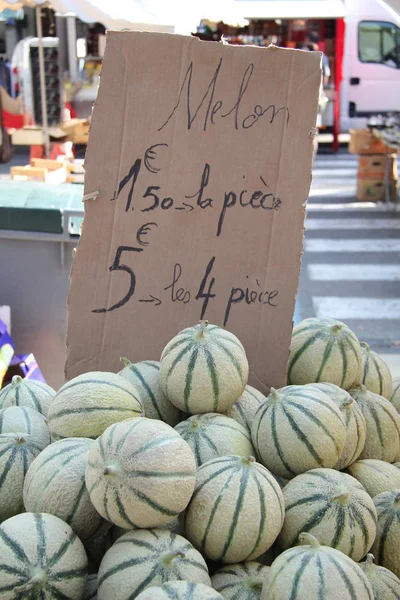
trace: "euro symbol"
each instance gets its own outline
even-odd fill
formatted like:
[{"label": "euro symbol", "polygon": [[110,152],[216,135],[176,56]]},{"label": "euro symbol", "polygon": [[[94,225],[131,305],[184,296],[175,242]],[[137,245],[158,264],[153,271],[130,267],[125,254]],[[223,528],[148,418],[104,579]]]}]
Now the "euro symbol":
[{"label": "euro symbol", "polygon": [[150,242],[142,240],[143,236],[147,235],[148,232],[150,232],[153,226],[157,228],[158,228],[158,224],[154,222],[148,222],[150,223],[146,223],[139,228],[137,232],[136,239],[138,243],[139,244],[143,246],[148,246]]},{"label": "euro symbol", "polygon": [[146,150],[144,157],[144,164],[147,169],[150,173],[156,174],[160,171],[160,167],[157,167],[153,162],[158,157],[157,153],[155,149],[161,147],[168,147],[168,144],[163,143],[161,144],[157,144],[153,145]]}]

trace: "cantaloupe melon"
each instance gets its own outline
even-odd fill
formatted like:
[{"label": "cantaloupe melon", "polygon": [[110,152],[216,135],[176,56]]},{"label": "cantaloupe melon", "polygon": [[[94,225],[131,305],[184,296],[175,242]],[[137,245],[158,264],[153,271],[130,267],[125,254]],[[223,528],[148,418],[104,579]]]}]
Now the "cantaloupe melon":
[{"label": "cantaloupe melon", "polygon": [[342,388],[347,389],[360,382],[362,359],[360,344],[355,334],[342,322],[329,318],[309,318],[300,322],[293,330],[288,367],[288,384],[301,385],[316,382],[326,382],[335,384]]},{"label": "cantaloupe melon", "polygon": [[41,447],[47,446],[50,442],[50,434],[45,417],[37,411],[31,408],[20,406],[11,406],[0,410],[0,434],[9,433],[28,434],[35,438]]},{"label": "cantaloupe melon", "polygon": [[62,386],[51,403],[48,418],[50,432],[54,438],[81,437],[96,438],[104,432],[107,427],[114,423],[135,417],[143,416],[144,411],[135,388],[127,379],[113,373],[103,372],[90,372],[74,378]]},{"label": "cantaloupe melon", "polygon": [[376,538],[370,552],[375,556],[377,564],[386,568],[393,572],[398,577],[400,577],[400,489],[380,493],[373,499],[378,514],[377,533]]},{"label": "cantaloupe melon", "polygon": [[377,518],[375,506],[371,498],[359,482],[347,474],[330,469],[316,469],[297,476],[286,485],[283,491],[285,503],[285,518],[283,527],[278,538],[279,545],[285,550],[298,542],[299,535],[303,532],[308,532],[314,535],[321,544],[335,548],[357,561],[361,560],[371,547],[376,535],[376,522]]},{"label": "cantaloupe melon", "polygon": [[320,545],[316,538],[310,534],[305,533],[300,536],[300,545],[283,552],[272,565],[261,594],[261,600],[374,600],[374,595],[372,587],[360,566],[343,553],[331,547]]},{"label": "cantaloupe melon", "polygon": [[395,489],[400,488],[400,470],[393,465],[381,460],[369,459],[363,459],[355,462],[347,468],[347,472],[361,483],[368,493],[372,498],[385,491],[389,491]]},{"label": "cantaloupe melon", "polygon": [[210,460],[196,470],[196,486],[190,502],[184,514],[183,528],[186,536],[208,559],[229,564],[255,559],[266,551],[274,542],[282,526],[284,515],[283,497],[281,489],[269,471],[251,457],[233,456]]},{"label": "cantaloupe melon", "polygon": [[350,394],[353,396],[362,412],[366,423],[366,440],[363,450],[359,456],[359,459],[373,459],[382,460],[388,462],[393,462],[400,450],[400,416],[392,405],[387,399],[368,391],[363,384],[359,389],[350,390]]},{"label": "cantaloupe melon", "polygon": [[362,369],[362,384],[370,391],[384,397],[389,400],[392,393],[392,377],[389,368],[384,360],[376,353],[372,350],[366,342],[360,342],[363,362]]},{"label": "cantaloupe melon", "polygon": [[187,506],[195,486],[195,459],[189,446],[174,429],[161,421],[144,418],[136,418],[112,425],[96,441],[91,448],[86,471],[86,483],[93,505],[102,516],[117,525],[129,529],[133,527],[147,528],[161,526],[171,521]]},{"label": "cantaloupe melon", "polygon": [[399,600],[400,596],[400,579],[393,573],[384,567],[374,564],[374,557],[372,554],[368,554],[366,558],[365,562],[360,563],[360,566],[363,570],[371,585],[374,592],[375,600]]},{"label": "cantaloupe melon", "polygon": [[250,434],[253,421],[256,413],[260,405],[267,399],[262,393],[250,385],[246,385],[243,393],[235,403],[226,413],[228,417],[232,418],[245,427]]},{"label": "cantaloupe melon", "polygon": [[162,352],[160,370],[161,384],[164,392],[172,403],[182,411],[193,414],[213,412],[224,413],[237,401],[242,394],[247,383],[248,373],[248,363],[245,351],[240,341],[231,333],[215,325],[210,325],[206,320],[197,325],[183,330],[169,342]]},{"label": "cantaloupe melon", "polygon": [[217,457],[235,454],[236,455],[254,455],[254,450],[251,441],[250,435],[244,427],[234,420],[224,415],[216,413],[207,413],[199,415],[195,415],[177,425],[175,429],[190,446],[194,454],[197,466]]},{"label": "cantaloupe melon", "polygon": [[219,592],[224,600],[259,600],[264,580],[271,568],[254,561],[251,561],[237,564],[227,565],[219,569],[211,578],[213,588]]},{"label": "cantaloupe melon", "polygon": [[210,586],[211,582],[206,564],[200,553],[184,538],[165,530],[157,529],[150,529],[128,532],[117,540],[104,557],[100,566],[98,576],[98,600],[125,600],[136,598],[142,591],[151,586],[156,586],[169,581],[183,580],[195,583],[202,583]]},{"label": "cantaloupe melon", "polygon": [[398,377],[393,379],[392,392],[392,394],[390,400],[398,412],[400,413],[400,377]]},{"label": "cantaloupe melon", "polygon": [[316,387],[325,393],[333,400],[340,410],[345,422],[346,430],[346,442],[344,448],[340,457],[334,468],[338,470],[341,470],[356,461],[364,448],[366,436],[366,423],[360,408],[348,392],[333,384],[327,383],[309,384]]},{"label": "cantaloupe melon", "polygon": [[323,467],[331,468],[338,462],[346,442],[346,430],[344,420],[338,407],[325,393],[312,386],[287,386],[279,390],[272,389],[266,401],[257,411],[252,428],[252,441],[261,461],[271,472],[284,478],[291,479],[296,475],[314,468]]},{"label": "cantaloupe melon", "polygon": [[12,379],[11,383],[4,387],[0,392],[0,409],[12,406],[23,406],[35,409],[46,417],[49,409],[50,403],[56,392],[53,388],[42,382],[29,379],[24,379],[16,374]]},{"label": "cantaloupe melon", "polygon": [[32,435],[26,434],[5,433],[0,435],[0,522],[24,511],[23,498],[23,488],[25,476],[29,467],[32,462],[39,454],[45,446],[40,444]]},{"label": "cantaloupe melon", "polygon": [[142,404],[144,409],[144,417],[162,420],[173,427],[181,421],[181,412],[167,398],[162,389],[160,379],[160,363],[156,361],[150,361],[150,360],[132,363],[126,358],[120,358],[126,367],[119,372],[120,376],[124,377],[133,384],[137,391],[138,397]]},{"label": "cantaloupe melon", "polygon": [[177,582],[166,583],[158,587],[153,587],[149,588],[140,594],[136,600],[221,600],[223,597],[218,592],[207,586],[201,584],[179,581]]},{"label": "cantaloupe melon", "polygon": [[0,525],[0,596],[1,600],[56,599],[82,600],[84,596],[87,577],[87,558],[83,545],[69,525],[53,515],[37,513],[25,513],[12,517]]},{"label": "cantaloupe melon", "polygon": [[29,512],[44,512],[55,515],[70,525],[73,530],[82,540],[86,540],[95,532],[101,521],[101,517],[92,504],[85,483],[85,471],[89,453],[93,440],[86,438],[66,438],[50,445],[34,460],[29,469],[25,479],[23,494],[25,509]]}]

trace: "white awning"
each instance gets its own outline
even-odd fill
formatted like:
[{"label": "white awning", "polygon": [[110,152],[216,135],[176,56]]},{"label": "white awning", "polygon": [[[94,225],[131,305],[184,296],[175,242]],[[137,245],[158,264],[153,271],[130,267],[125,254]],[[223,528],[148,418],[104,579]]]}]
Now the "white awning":
[{"label": "white awning", "polygon": [[240,12],[243,17],[250,19],[308,19],[332,19],[344,17],[346,13],[343,0],[232,0],[235,7],[235,13]]}]

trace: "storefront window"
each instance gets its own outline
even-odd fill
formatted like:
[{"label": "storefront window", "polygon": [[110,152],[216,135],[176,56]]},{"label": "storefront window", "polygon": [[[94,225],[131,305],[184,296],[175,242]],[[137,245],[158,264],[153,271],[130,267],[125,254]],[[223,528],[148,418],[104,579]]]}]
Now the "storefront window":
[{"label": "storefront window", "polygon": [[359,24],[359,58],[361,62],[383,64],[390,67],[396,68],[400,68],[400,29],[394,24],[387,22],[380,22],[364,21]]}]

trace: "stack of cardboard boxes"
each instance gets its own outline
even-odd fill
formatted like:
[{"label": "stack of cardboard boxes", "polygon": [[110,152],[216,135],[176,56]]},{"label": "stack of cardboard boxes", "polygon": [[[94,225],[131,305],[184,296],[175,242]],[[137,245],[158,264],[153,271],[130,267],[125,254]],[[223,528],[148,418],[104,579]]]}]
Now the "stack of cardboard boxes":
[{"label": "stack of cardboard boxes", "polygon": [[398,188],[397,154],[393,150],[376,137],[368,130],[352,130],[350,140],[349,149],[350,153],[359,155],[357,186],[357,198],[361,201],[384,201],[388,197],[392,202],[396,201]]}]

